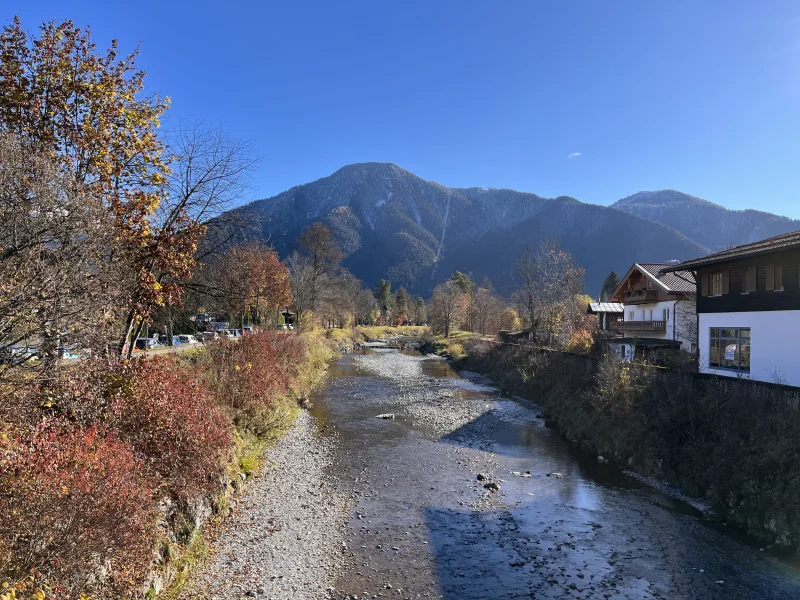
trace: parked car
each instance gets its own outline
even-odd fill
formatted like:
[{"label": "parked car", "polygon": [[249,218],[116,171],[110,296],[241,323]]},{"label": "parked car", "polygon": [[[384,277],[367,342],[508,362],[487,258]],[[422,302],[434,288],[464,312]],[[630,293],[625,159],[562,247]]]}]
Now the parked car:
[{"label": "parked car", "polygon": [[287,326],[289,330],[293,330],[294,328],[295,327],[291,324],[287,324],[289,325]]},{"label": "parked car", "polygon": [[60,346],[58,350],[59,357],[63,360],[76,360],[82,358],[78,351],[77,346]]},{"label": "parked car", "polygon": [[180,341],[179,336],[175,335],[172,339],[172,345],[175,346],[179,346],[183,344],[184,343]]},{"label": "parked car", "polygon": [[243,326],[241,331],[242,335],[246,335],[254,333],[254,328],[251,326]]},{"label": "parked car", "polygon": [[288,330],[288,326],[286,325],[278,325],[277,328],[278,331]]},{"label": "parked car", "polygon": [[198,343],[197,338],[193,335],[184,334],[180,334],[175,336],[182,345],[189,344],[193,344]]},{"label": "parked car", "polygon": [[225,330],[230,328],[230,324],[228,322],[216,321],[218,322],[213,322],[209,324],[210,330],[214,332],[221,333]]},{"label": "parked car", "polygon": [[151,338],[137,338],[135,345],[135,349],[140,351],[151,350],[162,346],[155,339]]},{"label": "parked car", "polygon": [[28,346],[13,346],[5,349],[0,357],[0,362],[5,363],[21,363],[37,357],[37,352],[36,348]]},{"label": "parked car", "polygon": [[219,339],[219,334],[215,332],[211,331],[207,331],[202,333],[200,340],[202,342],[207,342]]}]

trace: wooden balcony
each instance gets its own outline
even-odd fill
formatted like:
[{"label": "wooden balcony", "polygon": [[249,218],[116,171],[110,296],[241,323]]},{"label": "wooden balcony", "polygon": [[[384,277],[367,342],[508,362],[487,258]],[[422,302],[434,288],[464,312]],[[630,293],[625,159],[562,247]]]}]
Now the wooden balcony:
[{"label": "wooden balcony", "polygon": [[658,290],[652,289],[640,289],[638,290],[626,290],[624,293],[624,303],[628,304],[649,303],[658,302],[659,298],[659,294]]},{"label": "wooden balcony", "polygon": [[662,334],[666,333],[666,321],[662,320],[656,321],[619,321],[611,325],[612,330],[625,334]]}]

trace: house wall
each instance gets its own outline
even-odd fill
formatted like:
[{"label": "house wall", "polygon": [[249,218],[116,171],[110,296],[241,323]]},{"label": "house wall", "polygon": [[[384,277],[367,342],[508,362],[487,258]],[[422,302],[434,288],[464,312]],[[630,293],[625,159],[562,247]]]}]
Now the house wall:
[{"label": "house wall", "polygon": [[[778,381],[800,387],[800,362],[797,341],[791,333],[800,331],[800,310],[792,311],[739,312],[721,313],[700,313],[699,318],[699,365],[701,372],[733,377],[748,377],[756,380],[772,382]],[[749,375],[725,369],[713,369],[708,367],[710,351],[710,328],[750,327],[751,332],[751,370]]]},{"label": "house wall", "polygon": [[674,307],[675,317],[670,320],[674,321],[667,327],[674,327],[675,339],[682,341],[681,348],[688,352],[695,352],[697,348],[698,323],[697,319],[696,304],[695,300],[682,300],[676,302]]},{"label": "house wall", "polygon": [[[781,311],[800,310],[800,250],[794,249],[728,261],[719,265],[705,266],[697,270],[698,294],[698,311],[702,313],[729,313],[739,311]],[[702,282],[704,276],[710,276],[718,272],[728,273],[729,287],[728,293],[715,296],[702,294]],[[782,265],[784,289],[780,291],[766,290],[767,265]],[[756,267],[756,291],[745,293],[745,275],[747,267]]]}]

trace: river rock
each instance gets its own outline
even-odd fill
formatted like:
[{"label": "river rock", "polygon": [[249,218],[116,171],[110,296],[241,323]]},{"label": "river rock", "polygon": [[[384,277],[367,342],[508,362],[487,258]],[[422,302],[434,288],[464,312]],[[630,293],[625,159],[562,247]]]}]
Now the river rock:
[{"label": "river rock", "polygon": [[484,473],[478,473],[476,477],[477,480],[480,481],[488,480],[489,479],[489,475]]},{"label": "river rock", "polygon": [[376,418],[381,419],[394,419],[396,414],[392,413],[385,413],[383,414],[376,415]]},{"label": "river rock", "polygon": [[500,490],[500,485],[495,482],[489,482],[484,484],[484,488],[490,491],[495,492]]}]

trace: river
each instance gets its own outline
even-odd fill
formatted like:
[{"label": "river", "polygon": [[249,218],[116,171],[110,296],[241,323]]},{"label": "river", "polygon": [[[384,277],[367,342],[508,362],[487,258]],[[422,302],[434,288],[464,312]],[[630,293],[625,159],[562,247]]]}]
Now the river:
[{"label": "river", "polygon": [[[354,506],[342,549],[342,570],[332,595],[337,598],[547,599],[566,598],[617,600],[674,599],[800,599],[800,572],[791,560],[783,560],[741,539],[703,509],[635,479],[616,468],[577,453],[554,432],[548,429],[535,406],[503,396],[489,381],[475,374],[455,372],[444,360],[411,352],[367,350],[344,356],[331,366],[329,385],[315,398],[313,412],[322,436],[334,432],[337,441],[333,470],[340,493],[353,499]],[[491,481],[499,485],[497,492],[483,486]],[[382,413],[394,413],[395,419],[375,418]]]}]

